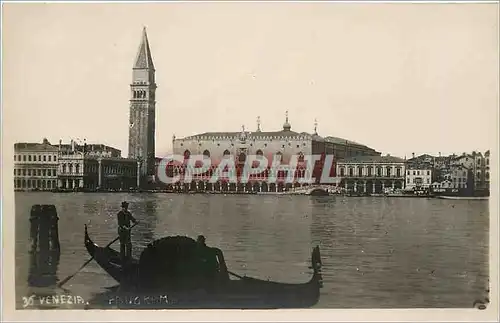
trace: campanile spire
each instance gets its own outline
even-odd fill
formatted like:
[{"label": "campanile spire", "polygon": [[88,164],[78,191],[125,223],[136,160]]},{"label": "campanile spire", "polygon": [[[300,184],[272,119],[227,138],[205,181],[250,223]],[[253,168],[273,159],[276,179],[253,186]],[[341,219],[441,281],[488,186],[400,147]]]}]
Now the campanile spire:
[{"label": "campanile spire", "polygon": [[134,65],[134,69],[152,69],[154,72],[154,66],[150,48],[147,33],[146,28],[144,25],[143,29],[141,41],[138,52],[137,53]]},{"label": "campanile spire", "polygon": [[132,79],[130,99],[129,124],[129,148],[128,157],[140,160],[140,176],[144,181],[149,180],[155,175],[155,130],[156,112],[155,107],[156,103],[155,96],[156,89],[155,76],[155,71],[149,42],[146,30],[144,26],[142,33],[139,49],[135,58],[132,70]]}]

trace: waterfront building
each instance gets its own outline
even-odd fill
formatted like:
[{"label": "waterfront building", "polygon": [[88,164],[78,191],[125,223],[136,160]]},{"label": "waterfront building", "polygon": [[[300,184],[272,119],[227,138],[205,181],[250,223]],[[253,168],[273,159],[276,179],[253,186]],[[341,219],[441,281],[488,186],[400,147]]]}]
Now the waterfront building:
[{"label": "waterfront building", "polygon": [[430,166],[426,165],[407,165],[406,172],[406,179],[405,188],[409,190],[414,189],[418,190],[423,189],[427,189],[431,186],[433,177],[433,170]]},{"label": "waterfront building", "polygon": [[14,190],[48,190],[55,189],[57,185],[58,149],[50,144],[47,139],[43,139],[43,143],[16,143],[14,146]]},{"label": "waterfront building", "polygon": [[489,187],[490,177],[489,160],[490,156],[490,152],[489,150],[484,153],[484,155],[480,152],[473,152],[472,155],[474,159],[474,166],[473,170],[474,174],[474,190],[478,191],[482,191],[489,190],[490,186]]},{"label": "waterfront building", "polygon": [[279,155],[284,163],[288,163],[293,155],[333,154],[337,160],[350,156],[365,155],[380,156],[380,153],[371,148],[364,145],[340,138],[329,136],[324,138],[317,134],[317,123],[313,133],[293,131],[286,112],[285,121],[281,129],[274,131],[261,131],[260,126],[260,117],[257,121],[257,127],[255,131],[246,131],[243,125],[240,132],[207,132],[183,138],[172,137],[173,154],[191,155],[192,154],[205,155],[210,158],[213,163],[217,164],[225,155],[232,155],[238,160],[244,161],[247,155],[262,155],[271,160],[275,155]]},{"label": "waterfront building", "polygon": [[456,188],[457,189],[464,189],[468,188],[471,182],[472,178],[472,171],[461,165],[456,165],[451,167],[447,173],[443,175],[443,179],[438,182],[434,182],[432,185],[432,189],[438,192],[442,189]]},{"label": "waterfront building", "polygon": [[483,154],[480,152],[473,151],[471,154],[464,153],[460,156],[455,156],[451,161],[451,167],[462,166],[472,171],[473,177],[473,183],[474,191],[489,191],[490,185],[490,151],[488,150]]},{"label": "waterfront building", "polygon": [[407,162],[407,167],[429,168],[433,168],[435,163],[435,157],[431,155],[427,154],[420,155],[415,157],[415,153],[412,153],[412,158],[408,159]]},{"label": "waterfront building", "polygon": [[[340,138],[332,137],[323,138],[317,132],[317,122],[312,133],[293,131],[286,112],[285,121],[281,130],[273,131],[262,131],[260,124],[260,116],[257,120],[257,127],[255,131],[247,131],[243,125],[240,132],[207,132],[183,138],[173,137],[172,142],[174,155],[182,155],[186,160],[192,155],[201,155],[210,160],[211,167],[206,176],[198,181],[194,181],[191,186],[206,189],[213,189],[211,183],[206,183],[222,160],[228,156],[232,156],[234,160],[238,179],[248,155],[264,156],[269,161],[267,167],[261,174],[250,177],[250,183],[215,183],[216,189],[228,190],[270,191],[283,191],[306,184],[298,182],[304,177],[313,177],[319,182],[323,169],[323,162],[328,155],[335,156],[329,175],[334,177],[336,169],[335,164],[338,154],[343,157],[353,155],[381,155],[377,151],[364,145]],[[277,158],[285,165],[289,165],[293,156],[298,156],[298,163],[293,183],[284,183],[286,172],[279,171],[275,174],[271,174],[273,160]],[[322,155],[322,160],[318,162],[312,170],[308,170],[305,160],[305,155]],[[185,165],[175,165],[171,171],[171,175],[183,173]],[[276,183],[265,183],[270,175],[274,175],[279,179]]]},{"label": "waterfront building", "polygon": [[453,156],[451,161],[450,166],[456,166],[460,165],[468,169],[474,169],[475,161],[473,154],[468,154],[464,152],[462,155],[458,156]]},{"label": "waterfront building", "polygon": [[126,158],[121,158],[121,151],[112,147],[100,144],[88,144],[78,145],[72,140],[69,145],[60,144],[58,148],[58,188],[64,190],[68,189],[71,190],[126,189],[135,188],[139,185],[140,175],[140,162],[134,159]]},{"label": "waterfront building", "polygon": [[156,105],[155,94],[157,86],[155,80],[155,71],[146,29],[144,27],[141,41],[138,52],[133,65],[132,82],[130,86],[129,127],[128,158],[141,161],[140,175],[144,180],[145,183],[153,181],[155,173],[155,127]]},{"label": "waterfront building", "polygon": [[384,192],[386,188],[395,189],[400,189],[404,188],[405,174],[405,160],[397,157],[387,155],[385,156],[354,156],[337,161],[337,175],[342,178],[340,185],[350,191],[362,193],[380,193]]}]

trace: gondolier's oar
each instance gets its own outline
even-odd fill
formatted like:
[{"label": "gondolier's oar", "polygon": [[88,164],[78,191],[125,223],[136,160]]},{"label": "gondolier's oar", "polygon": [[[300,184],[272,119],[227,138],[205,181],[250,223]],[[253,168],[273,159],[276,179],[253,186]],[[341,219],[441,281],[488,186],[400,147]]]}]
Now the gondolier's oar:
[{"label": "gondolier's oar", "polygon": [[234,276],[240,279],[244,279],[245,277],[239,275],[230,271],[228,271],[229,274]]},{"label": "gondolier's oar", "polygon": [[[57,287],[61,287],[62,286],[76,275],[81,270],[94,259],[93,255],[89,260],[84,263],[75,273],[69,276],[57,284]],[[105,246],[105,248],[108,248],[110,246],[120,238],[119,236]],[[131,229],[139,223],[140,222],[137,222],[131,226],[130,229]]]}]

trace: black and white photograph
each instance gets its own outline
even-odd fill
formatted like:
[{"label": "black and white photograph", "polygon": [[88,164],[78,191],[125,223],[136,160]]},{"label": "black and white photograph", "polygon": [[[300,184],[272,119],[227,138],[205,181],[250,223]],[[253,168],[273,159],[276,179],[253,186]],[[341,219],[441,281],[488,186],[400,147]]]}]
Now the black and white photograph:
[{"label": "black and white photograph", "polygon": [[347,313],[344,319],[373,320],[369,310],[387,311],[388,319],[453,319],[436,310],[460,310],[453,318],[476,320],[498,319],[498,205],[499,1],[471,2],[132,2],[2,2],[2,301],[8,320],[49,317],[59,320],[83,320],[87,317],[146,320],[154,315],[165,321],[198,310],[232,310],[235,320],[245,319],[242,310],[255,310],[268,319],[280,311],[284,320],[314,320],[315,310],[332,310],[322,318],[337,321],[336,311]]}]

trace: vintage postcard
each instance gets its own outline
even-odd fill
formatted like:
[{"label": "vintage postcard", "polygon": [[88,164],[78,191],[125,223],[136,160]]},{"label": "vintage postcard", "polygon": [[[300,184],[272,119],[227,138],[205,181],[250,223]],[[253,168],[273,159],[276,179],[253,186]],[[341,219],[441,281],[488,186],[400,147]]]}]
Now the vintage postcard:
[{"label": "vintage postcard", "polygon": [[348,320],[498,320],[498,196],[499,2],[463,3],[304,2],[2,3],[2,299],[5,320],[79,320],[305,320],[309,321]]}]

